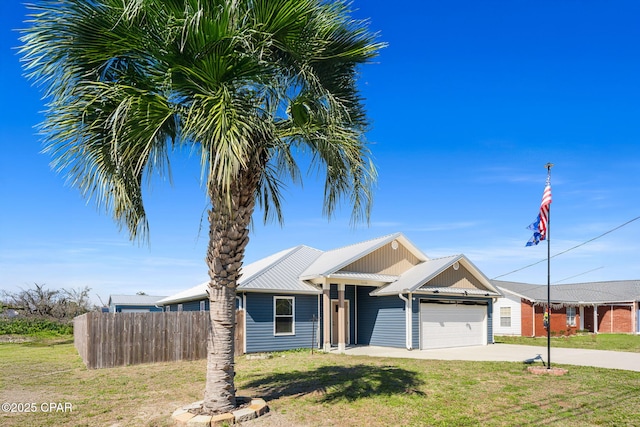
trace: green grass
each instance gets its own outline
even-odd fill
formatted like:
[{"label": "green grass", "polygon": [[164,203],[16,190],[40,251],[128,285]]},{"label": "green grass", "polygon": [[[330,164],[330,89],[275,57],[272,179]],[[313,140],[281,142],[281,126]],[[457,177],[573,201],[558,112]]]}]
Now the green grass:
[{"label": "green grass", "polygon": [[[640,335],[618,334],[580,334],[568,336],[551,337],[551,346],[565,348],[579,348],[599,350],[628,351],[626,352],[640,352]],[[547,346],[547,337],[525,337],[495,336],[495,341],[499,343],[541,346]]]},{"label": "green grass", "polygon": [[[301,426],[362,426],[373,427],[394,425],[411,426],[511,426],[534,425],[597,426],[640,426],[640,372],[571,366],[567,375],[560,377],[530,375],[522,363],[448,361],[372,358],[297,351],[274,354],[273,358],[248,360],[244,357],[238,357],[236,383],[239,395],[262,397],[268,401],[272,414],[254,424]],[[0,425],[7,426],[168,426],[170,415],[177,407],[202,399],[206,361],[151,364],[87,371],[71,343],[41,343],[0,344],[0,401],[41,405],[48,402],[72,403],[72,412],[0,413]]]}]

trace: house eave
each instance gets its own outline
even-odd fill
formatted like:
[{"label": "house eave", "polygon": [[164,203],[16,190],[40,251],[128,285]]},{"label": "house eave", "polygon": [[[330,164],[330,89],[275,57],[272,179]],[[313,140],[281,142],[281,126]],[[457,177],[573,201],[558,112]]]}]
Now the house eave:
[{"label": "house eave", "polygon": [[251,293],[274,294],[289,294],[310,295],[318,295],[322,294],[322,290],[298,290],[276,289],[238,289],[237,292],[238,294]]}]

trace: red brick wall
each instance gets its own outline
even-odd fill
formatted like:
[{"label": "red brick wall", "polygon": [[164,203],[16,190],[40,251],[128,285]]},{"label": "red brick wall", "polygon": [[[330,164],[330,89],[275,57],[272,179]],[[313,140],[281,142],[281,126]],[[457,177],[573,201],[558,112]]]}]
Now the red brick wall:
[{"label": "red brick wall", "polygon": [[598,333],[629,333],[634,332],[632,321],[632,306],[627,306],[603,305],[598,307]]},{"label": "red brick wall", "polygon": [[[531,302],[523,299],[521,302],[521,312],[522,336],[546,336],[547,332],[544,326],[544,316],[545,306],[539,305],[533,306]],[[579,329],[580,321],[580,316],[579,309],[576,307],[576,326],[572,327],[567,326],[566,321],[566,308],[551,310],[551,335],[567,335],[574,334]],[[532,316],[532,310],[535,310],[535,321]]]},{"label": "red brick wall", "polygon": [[[598,333],[631,333],[635,332],[633,321],[633,312],[631,306],[602,305],[598,307]],[[546,336],[547,332],[543,324],[544,309],[546,306],[540,305],[533,306],[531,302],[523,299],[521,302],[521,326],[522,336]],[[580,310],[577,306],[576,311],[576,327],[570,327],[566,325],[566,308],[551,310],[551,331],[552,335],[568,335],[576,333],[580,326]],[[592,307],[584,307],[584,328],[594,333],[594,319]],[[533,310],[535,310],[535,321],[533,317]]]},{"label": "red brick wall", "polygon": [[521,335],[529,337],[533,335],[533,323],[532,312],[533,308],[531,303],[521,298]]}]

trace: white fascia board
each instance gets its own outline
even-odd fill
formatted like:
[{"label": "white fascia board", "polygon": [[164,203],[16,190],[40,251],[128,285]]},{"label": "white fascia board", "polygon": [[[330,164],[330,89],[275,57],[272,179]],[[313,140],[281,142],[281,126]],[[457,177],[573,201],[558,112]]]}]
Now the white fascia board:
[{"label": "white fascia board", "polygon": [[527,297],[511,290],[504,288],[505,287],[496,286],[496,288],[500,290],[503,293],[507,293],[522,299],[524,299],[533,303],[537,302],[536,300],[529,297]]},{"label": "white fascia board", "polygon": [[460,255],[460,259],[459,260],[467,269],[471,271],[474,276],[481,281],[484,286],[489,290],[493,291],[501,295],[503,294],[491,283],[491,281],[464,255]]}]

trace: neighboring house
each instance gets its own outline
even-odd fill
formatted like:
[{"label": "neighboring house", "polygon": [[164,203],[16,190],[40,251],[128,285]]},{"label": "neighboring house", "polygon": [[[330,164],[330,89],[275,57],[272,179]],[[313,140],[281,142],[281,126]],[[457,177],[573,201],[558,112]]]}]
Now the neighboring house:
[{"label": "neighboring house", "polygon": [[121,312],[153,312],[162,311],[162,307],[157,306],[157,301],[166,297],[164,296],[136,295],[111,295],[109,298],[108,307],[108,311],[112,313]]},{"label": "neighboring house", "polygon": [[[237,308],[245,312],[243,349],[248,353],[318,346],[327,350],[333,347],[342,350],[349,345],[370,345],[418,349],[481,345],[493,342],[492,305],[500,294],[487,278],[462,254],[431,260],[401,233],[397,233],[324,252],[307,246],[299,246],[282,251],[243,267],[237,290]],[[208,310],[207,282],[158,301],[167,311]]]},{"label": "neighboring house", "polygon": [[19,316],[19,312],[16,310],[12,308],[8,308],[4,307],[0,306],[1,307],[2,307],[2,311],[0,311],[0,318],[6,318],[11,319],[15,318]]},{"label": "neighboring house", "polygon": [[[640,280],[620,281],[595,282],[555,285],[550,286],[551,304],[551,333],[555,335],[572,334],[579,330],[583,330],[595,333],[640,333]],[[499,335],[545,336],[547,332],[543,324],[543,316],[547,301],[547,286],[493,280],[493,285],[505,295],[494,306],[494,334]]]}]

